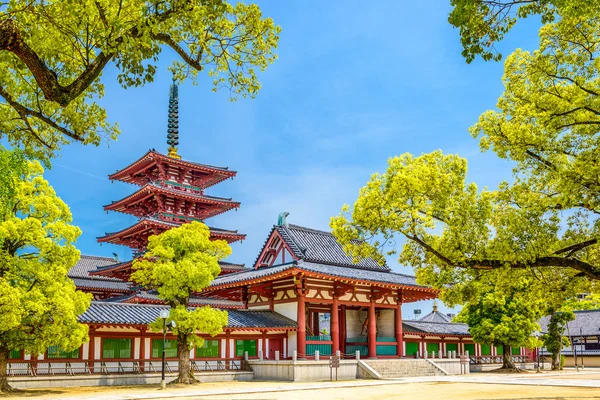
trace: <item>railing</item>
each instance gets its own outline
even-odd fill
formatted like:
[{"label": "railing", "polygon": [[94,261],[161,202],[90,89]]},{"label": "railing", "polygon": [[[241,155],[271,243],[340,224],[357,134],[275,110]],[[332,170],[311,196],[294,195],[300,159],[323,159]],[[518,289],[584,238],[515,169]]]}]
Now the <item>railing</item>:
[{"label": "railing", "polygon": [[[44,360],[21,360],[14,362],[9,362],[7,366],[7,376],[16,376],[63,375],[100,374],[105,375],[131,373],[158,373],[162,371],[162,365],[161,360],[151,359],[138,359],[136,360],[110,361],[94,360],[79,360],[68,362],[56,362]],[[192,360],[191,365],[194,372],[243,371],[250,370],[247,360],[236,358],[222,359],[200,360]],[[165,372],[178,372],[178,362],[171,360],[165,363]]]},{"label": "railing", "polygon": [[[470,356],[470,364],[503,364],[503,355],[490,356],[489,354],[484,356]],[[511,356],[512,363],[532,363],[536,361],[532,360],[527,356],[522,356]]]}]

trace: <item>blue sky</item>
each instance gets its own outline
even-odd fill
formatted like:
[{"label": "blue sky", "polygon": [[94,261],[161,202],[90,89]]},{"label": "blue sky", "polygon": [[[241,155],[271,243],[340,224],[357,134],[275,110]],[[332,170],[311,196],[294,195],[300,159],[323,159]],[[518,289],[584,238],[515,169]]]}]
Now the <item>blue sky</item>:
[{"label": "blue sky", "polygon": [[[210,189],[207,194],[237,199],[242,208],[206,221],[212,226],[241,230],[248,235],[246,241],[234,245],[230,261],[251,265],[280,211],[290,211],[289,222],[318,229],[328,229],[329,217],[337,214],[344,203],[352,203],[372,173],[384,171],[389,157],[407,152],[418,154],[440,149],[448,153],[457,153],[469,159],[469,179],[483,186],[495,187],[501,180],[510,178],[510,164],[491,153],[480,154],[477,141],[469,137],[468,128],[484,110],[493,108],[501,91],[502,63],[476,61],[468,66],[462,58],[458,32],[448,24],[449,1],[436,0],[407,2],[311,1],[282,2],[256,0],[264,14],[273,18],[282,28],[277,60],[260,78],[263,87],[256,98],[230,102],[226,92],[211,93],[210,79],[201,80],[198,86],[187,84],[180,86],[180,153],[184,159],[231,168],[238,171],[237,177]],[[46,176],[59,194],[71,207],[75,223],[84,231],[77,244],[83,254],[110,256],[115,251],[121,259],[129,258],[129,250],[118,246],[99,245],[94,238],[131,225],[135,217],[103,211],[103,205],[132,193],[136,187],[123,183],[107,181],[107,175],[131,163],[151,148],[166,152],[168,90],[171,78],[166,68],[175,56],[170,50],[164,50],[155,82],[144,87],[124,90],[116,82],[114,68],[109,68],[102,77],[107,93],[101,101],[112,122],[118,122],[123,133],[118,140],[95,147],[72,145],[65,148]],[[521,23],[498,48],[506,54],[516,47],[537,48],[537,20]],[[411,273],[411,267],[400,267],[393,258],[388,262],[395,270]],[[415,305],[427,313],[432,308],[428,302]],[[415,304],[404,308],[405,317],[412,316]]]}]

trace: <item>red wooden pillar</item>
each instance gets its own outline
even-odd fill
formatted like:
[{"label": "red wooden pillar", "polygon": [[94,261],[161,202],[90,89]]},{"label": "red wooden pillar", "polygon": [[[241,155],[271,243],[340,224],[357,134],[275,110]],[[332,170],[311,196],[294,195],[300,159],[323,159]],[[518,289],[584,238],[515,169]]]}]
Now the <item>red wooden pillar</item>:
[{"label": "red wooden pillar", "polygon": [[396,354],[399,358],[404,356],[403,351],[403,341],[402,318],[402,313],[401,309],[402,303],[399,301],[395,310],[395,329],[396,343],[397,341],[396,348]]},{"label": "red wooden pillar", "polygon": [[346,306],[342,304],[341,308],[340,319],[340,349],[343,355],[344,354],[346,353]]},{"label": "red wooden pillar", "polygon": [[306,355],[306,331],[305,308],[305,297],[303,293],[298,295],[297,320],[298,325],[297,342],[297,348],[298,356],[304,358]]},{"label": "red wooden pillar", "polygon": [[320,335],[319,312],[313,312],[312,315],[312,329],[313,335],[318,336]]},{"label": "red wooden pillar", "polygon": [[225,368],[229,370],[229,366],[230,362],[226,360],[232,358],[230,350],[231,350],[230,341],[229,332],[227,332],[225,338],[225,359],[226,357]]},{"label": "red wooden pillar", "polygon": [[334,356],[339,349],[340,351],[339,322],[339,313],[338,298],[334,296],[331,307],[331,318],[330,316],[331,325],[330,323],[332,342],[332,353]]},{"label": "red wooden pillar", "polygon": [[91,373],[94,373],[94,367],[95,361],[94,363],[95,355],[95,330],[90,328],[89,333],[89,340],[90,338],[88,349],[88,367]]},{"label": "red wooden pillar", "polygon": [[269,307],[269,309],[272,313],[274,310],[274,300],[272,296],[270,297],[269,297],[268,301]]},{"label": "red wooden pillar", "polygon": [[371,299],[370,306],[368,312],[368,354],[369,358],[376,358],[376,320],[375,305],[375,301]]}]

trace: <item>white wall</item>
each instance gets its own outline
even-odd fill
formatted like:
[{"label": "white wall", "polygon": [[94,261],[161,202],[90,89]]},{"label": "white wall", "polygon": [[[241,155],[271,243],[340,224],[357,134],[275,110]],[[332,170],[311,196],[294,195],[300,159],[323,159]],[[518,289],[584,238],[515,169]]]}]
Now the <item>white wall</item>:
[{"label": "white wall", "polygon": [[297,302],[292,302],[288,303],[274,304],[274,311],[278,313],[295,321],[297,321]]}]

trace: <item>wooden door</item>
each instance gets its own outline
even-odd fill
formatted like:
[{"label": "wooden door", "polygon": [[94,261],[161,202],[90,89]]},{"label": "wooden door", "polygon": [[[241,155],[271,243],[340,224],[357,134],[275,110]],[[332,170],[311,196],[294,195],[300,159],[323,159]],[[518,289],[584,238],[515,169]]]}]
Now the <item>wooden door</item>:
[{"label": "wooden door", "polygon": [[275,339],[276,338],[272,339],[269,339],[269,359],[274,360],[275,358],[275,352],[279,350],[280,358],[283,358],[283,341],[281,338]]}]

